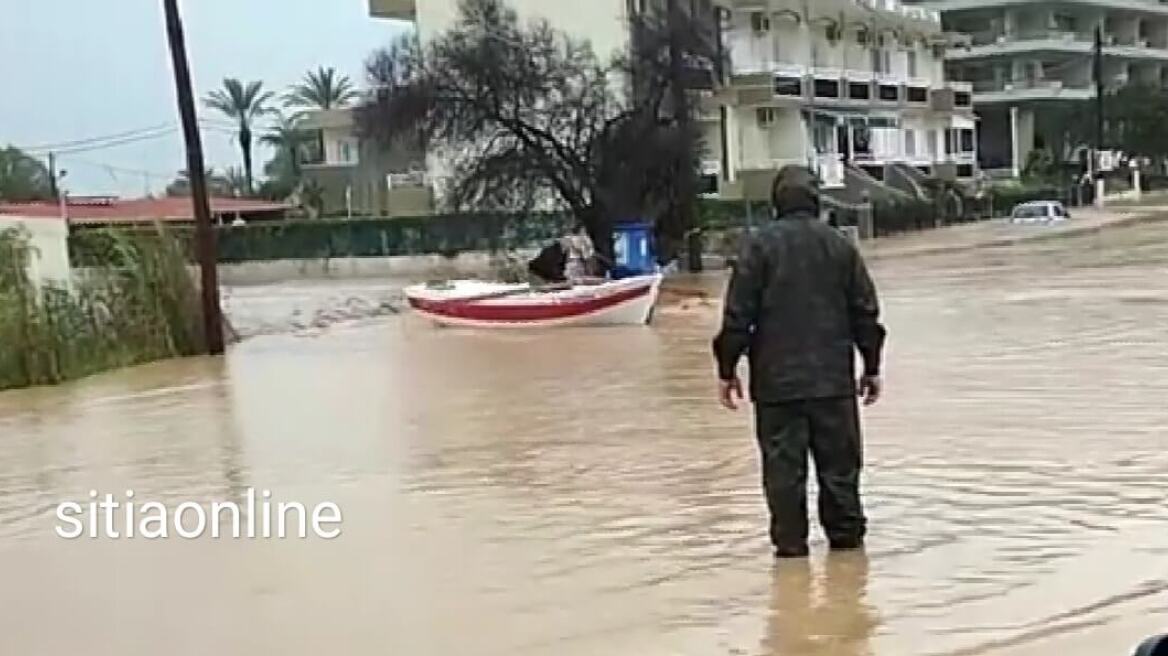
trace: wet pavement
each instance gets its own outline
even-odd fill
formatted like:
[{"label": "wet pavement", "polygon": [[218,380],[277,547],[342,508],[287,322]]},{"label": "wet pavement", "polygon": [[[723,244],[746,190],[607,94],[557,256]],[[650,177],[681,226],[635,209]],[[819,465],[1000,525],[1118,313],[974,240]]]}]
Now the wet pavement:
[{"label": "wet pavement", "polygon": [[[1168,627],[1168,436],[1168,353],[1163,326],[1168,319],[1168,244],[1163,225],[1143,225],[1063,240],[875,263],[891,331],[887,400],[866,414],[871,547],[867,555],[829,556],[818,537],[810,563],[771,562],[749,413],[723,413],[714,402],[708,344],[718,319],[716,304],[694,299],[662,309],[655,327],[496,334],[434,329],[407,315],[362,312],[394,297],[393,286],[296,284],[231,290],[234,323],[248,338],[223,359],[159,363],[50,389],[0,393],[0,654],[170,654],[681,655],[1128,654],[1144,635]],[[63,540],[53,534],[55,504],[131,487],[141,500],[208,501],[235,498],[247,487],[270,488],[279,500],[334,501],[344,510],[344,533],[337,541]],[[684,283],[717,292],[722,279],[711,276]],[[290,316],[309,317],[301,328],[277,329]]]}]

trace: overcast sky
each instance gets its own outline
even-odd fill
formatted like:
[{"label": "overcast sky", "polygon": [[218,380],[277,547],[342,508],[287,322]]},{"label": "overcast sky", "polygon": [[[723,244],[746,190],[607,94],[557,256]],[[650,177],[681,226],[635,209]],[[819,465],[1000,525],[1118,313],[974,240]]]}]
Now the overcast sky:
[{"label": "overcast sky", "polygon": [[[34,148],[179,123],[160,0],[0,0],[0,144]],[[182,0],[189,56],[198,96],[218,86],[226,76],[265,81],[266,87],[281,91],[317,65],[333,66],[361,82],[364,58],[375,48],[389,43],[406,24],[369,18],[365,0]],[[61,168],[68,170],[65,187],[71,194],[140,196],[149,188],[157,193],[185,165],[181,136],[175,132],[160,138],[103,150],[60,156]],[[230,135],[219,131],[203,131],[208,164],[218,170],[241,163]],[[224,121],[199,105],[200,117]],[[257,176],[269,153],[257,153]]]}]

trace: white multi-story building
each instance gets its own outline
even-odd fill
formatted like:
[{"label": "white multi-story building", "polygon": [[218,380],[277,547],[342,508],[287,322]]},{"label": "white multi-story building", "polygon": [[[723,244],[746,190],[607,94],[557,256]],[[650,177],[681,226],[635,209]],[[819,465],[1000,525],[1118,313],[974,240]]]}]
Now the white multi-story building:
[{"label": "white multi-story building", "polygon": [[726,136],[722,159],[724,190],[756,197],[753,187],[767,184],[775,169],[789,163],[813,163],[828,186],[839,186],[852,174],[884,180],[892,168],[945,177],[971,177],[975,174],[976,142],[970,85],[946,82],[943,63],[944,39],[937,14],[892,0],[736,0],[723,3],[725,33],[732,73],[720,95],[724,102],[720,129]]},{"label": "white multi-story building", "polygon": [[[703,163],[706,189],[726,198],[766,198],[776,170],[793,162],[816,167],[828,188],[855,185],[877,188],[891,175],[915,184],[925,175],[972,177],[976,166],[976,142],[970,85],[946,82],[943,60],[945,42],[938,14],[893,0],[680,0],[685,9],[708,18],[729,66],[723,68],[713,91],[701,91],[699,119],[706,152]],[[507,0],[522,16],[546,18],[554,26],[590,42],[601,57],[625,52],[633,44],[630,18],[662,0]],[[369,0],[372,16],[415,21],[422,40],[453,26],[459,0]]]},{"label": "white multi-story building", "polygon": [[956,37],[948,55],[948,75],[972,83],[980,122],[982,164],[985,168],[1009,170],[1018,176],[1034,148],[1042,145],[1039,129],[1044,108],[1058,101],[1081,101],[1096,98],[1093,53],[1096,30],[1103,31],[1103,83],[1107,91],[1131,82],[1159,85],[1168,84],[1168,5],[1162,0],[917,0],[921,5],[940,12],[945,30]]}]

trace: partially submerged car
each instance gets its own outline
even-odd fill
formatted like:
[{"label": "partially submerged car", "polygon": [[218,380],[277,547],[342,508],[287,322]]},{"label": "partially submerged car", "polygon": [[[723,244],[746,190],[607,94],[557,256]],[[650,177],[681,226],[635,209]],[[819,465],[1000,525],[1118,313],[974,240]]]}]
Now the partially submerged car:
[{"label": "partially submerged car", "polygon": [[1014,207],[1010,219],[1011,223],[1026,224],[1041,224],[1056,223],[1068,220],[1070,216],[1065,207],[1060,201],[1033,201],[1020,204]]}]

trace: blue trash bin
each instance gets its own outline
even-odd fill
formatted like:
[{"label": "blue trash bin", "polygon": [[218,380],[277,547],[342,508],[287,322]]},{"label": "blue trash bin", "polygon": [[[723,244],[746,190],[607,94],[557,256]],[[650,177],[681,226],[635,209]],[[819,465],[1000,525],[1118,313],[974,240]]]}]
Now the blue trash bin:
[{"label": "blue trash bin", "polygon": [[642,275],[648,275],[657,272],[656,254],[652,240],[652,225],[644,223],[618,224],[614,232],[614,243],[615,259],[612,275],[613,279],[619,279]]}]

